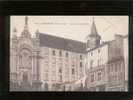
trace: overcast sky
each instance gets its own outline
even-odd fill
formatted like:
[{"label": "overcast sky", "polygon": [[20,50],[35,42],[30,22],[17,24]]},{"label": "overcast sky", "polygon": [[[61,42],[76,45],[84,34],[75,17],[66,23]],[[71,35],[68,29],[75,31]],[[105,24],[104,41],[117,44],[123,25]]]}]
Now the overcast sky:
[{"label": "overcast sky", "polygon": [[[114,39],[114,34],[128,35],[128,20],[129,22],[128,16],[28,16],[29,20],[28,21],[29,29],[30,33],[34,36],[37,29],[39,30],[39,32],[56,36],[67,38],[71,39],[85,42],[85,38],[89,33],[90,35],[90,31],[93,17],[94,17],[95,22],[99,35],[101,35],[103,41],[106,41]],[[17,36],[20,36],[21,33],[24,28],[25,16],[11,16],[10,25],[11,23],[10,31],[12,36],[13,33],[14,35],[13,30],[16,26],[17,32]]]}]

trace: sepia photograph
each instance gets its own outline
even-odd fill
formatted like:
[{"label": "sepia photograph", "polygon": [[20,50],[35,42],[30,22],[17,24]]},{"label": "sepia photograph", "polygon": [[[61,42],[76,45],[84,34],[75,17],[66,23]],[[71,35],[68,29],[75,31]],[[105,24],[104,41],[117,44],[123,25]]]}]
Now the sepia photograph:
[{"label": "sepia photograph", "polygon": [[9,91],[44,91],[42,92],[48,91],[52,92],[53,91],[71,92],[75,91],[98,92],[108,92],[113,91],[124,92],[128,92],[128,84],[129,79],[128,74],[128,57],[129,46],[128,42],[129,28],[129,16],[95,16],[91,15],[85,16],[34,16],[26,15],[24,16],[10,16],[10,55],[9,62],[10,60],[9,68],[10,66],[9,77]]}]

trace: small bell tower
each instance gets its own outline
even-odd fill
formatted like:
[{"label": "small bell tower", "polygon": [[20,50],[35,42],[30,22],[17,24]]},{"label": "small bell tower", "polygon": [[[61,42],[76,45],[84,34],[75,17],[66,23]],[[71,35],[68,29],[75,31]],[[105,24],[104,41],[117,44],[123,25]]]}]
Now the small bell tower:
[{"label": "small bell tower", "polygon": [[91,32],[87,37],[87,50],[94,48],[100,45],[101,36],[99,35],[96,27],[94,18],[93,16],[93,20],[91,28]]}]

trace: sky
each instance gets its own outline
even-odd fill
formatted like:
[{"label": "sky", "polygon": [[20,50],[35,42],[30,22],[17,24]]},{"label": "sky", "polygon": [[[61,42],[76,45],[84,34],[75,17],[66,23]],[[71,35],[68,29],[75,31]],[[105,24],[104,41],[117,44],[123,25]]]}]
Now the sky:
[{"label": "sky", "polygon": [[[90,33],[92,23],[93,19],[94,17],[94,19],[98,33],[100,36],[101,34],[102,41],[106,41],[113,40],[115,34],[126,35],[128,34],[129,19],[128,16],[31,16],[25,15],[28,16],[28,27],[31,34],[34,38],[36,30],[39,30],[40,33],[42,33],[56,36],[66,38],[75,40],[85,42],[86,40],[87,35],[91,34]],[[22,30],[23,32],[25,20],[25,16],[11,16],[10,19],[10,32],[11,36],[14,34],[15,34],[20,37]],[[17,33],[12,32],[15,27],[17,29]]]}]

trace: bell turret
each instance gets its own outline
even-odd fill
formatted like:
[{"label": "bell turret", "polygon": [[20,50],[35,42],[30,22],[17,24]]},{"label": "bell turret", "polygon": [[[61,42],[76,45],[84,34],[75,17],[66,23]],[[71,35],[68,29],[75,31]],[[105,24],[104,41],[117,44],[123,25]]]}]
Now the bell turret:
[{"label": "bell turret", "polygon": [[96,27],[94,18],[93,16],[93,20],[91,28],[91,32],[87,37],[87,49],[91,49],[97,47],[99,45],[100,45],[101,36],[99,35]]}]

